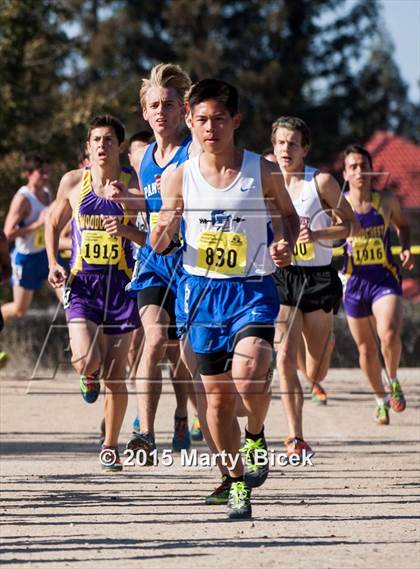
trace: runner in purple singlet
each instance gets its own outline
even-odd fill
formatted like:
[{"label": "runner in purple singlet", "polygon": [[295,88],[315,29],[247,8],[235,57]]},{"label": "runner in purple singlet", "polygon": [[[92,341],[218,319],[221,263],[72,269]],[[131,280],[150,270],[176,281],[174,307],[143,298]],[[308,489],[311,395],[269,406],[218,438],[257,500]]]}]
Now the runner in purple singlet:
[{"label": "runner in purple singlet", "polygon": [[[400,257],[403,267],[411,270],[413,266],[410,251],[410,232],[408,224],[397,199],[392,195],[384,191],[379,192],[371,188],[372,178],[372,158],[366,149],[358,145],[351,145],[344,152],[344,178],[348,185],[348,190],[345,194],[353,209],[361,228],[357,235],[347,239],[345,246],[345,254],[343,271],[346,282],[344,296],[344,307],[352,335],[358,347],[360,366],[367,377],[377,400],[376,419],[377,424],[389,424],[389,408],[401,413],[405,408],[406,404],[397,376],[401,353],[402,294],[398,268],[393,261],[390,243],[390,224],[396,228],[402,247]],[[385,390],[382,375],[380,352],[385,363],[384,378],[389,388],[389,392]]]},{"label": "runner in purple singlet", "polygon": [[[66,173],[61,180],[56,202],[46,225],[46,240],[49,265],[49,283],[56,288],[64,287],[64,305],[67,315],[73,364],[80,377],[80,389],[85,402],[95,403],[100,391],[100,376],[105,380],[105,411],[106,433],[101,455],[103,470],[110,472],[121,470],[122,466],[118,457],[118,438],[127,406],[127,390],[125,382],[125,366],[132,333],[139,325],[136,302],[126,296],[125,287],[129,282],[134,264],[131,240],[145,241],[145,236],[130,223],[137,216],[137,209],[130,210],[122,204],[105,198],[110,187],[116,186],[126,194],[133,194],[133,208],[140,205],[137,176],[132,169],[122,169],[120,165],[120,153],[125,134],[123,126],[117,118],[104,114],[92,120],[89,128],[87,144],[91,165]],[[56,260],[60,231],[72,218],[72,252],[69,277]]]}]

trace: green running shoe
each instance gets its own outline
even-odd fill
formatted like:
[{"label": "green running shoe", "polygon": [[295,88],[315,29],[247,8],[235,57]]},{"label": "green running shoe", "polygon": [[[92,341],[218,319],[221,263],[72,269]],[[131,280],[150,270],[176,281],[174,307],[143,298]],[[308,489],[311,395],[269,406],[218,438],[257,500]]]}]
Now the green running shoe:
[{"label": "green running shoe", "polygon": [[103,445],[99,456],[99,460],[101,464],[101,468],[103,472],[108,473],[117,473],[122,471],[123,467],[119,455],[118,448],[110,447]]},{"label": "green running shoe", "polygon": [[393,411],[398,413],[404,411],[406,407],[406,401],[399,382],[398,380],[393,380],[395,381],[390,382],[390,405]]},{"label": "green running shoe", "polygon": [[222,483],[218,486],[215,489],[211,494],[206,497],[205,502],[208,505],[220,505],[227,504],[229,496],[231,486],[231,482],[225,474],[222,478]]},{"label": "green running shoe", "polygon": [[200,422],[198,416],[194,415],[193,422],[190,431],[191,440],[196,441],[202,441],[204,437],[201,429]]},{"label": "green running shoe", "polygon": [[100,393],[100,382],[97,374],[93,375],[80,375],[80,391],[83,398],[87,403],[92,404],[97,400]]},{"label": "green running shoe", "polygon": [[389,405],[385,404],[378,404],[376,408],[376,423],[379,425],[387,425],[390,423],[389,414]]},{"label": "green running shoe", "polygon": [[229,494],[228,503],[228,517],[231,519],[249,519],[252,517],[251,498],[251,489],[243,482],[232,482]]},{"label": "green running shoe", "polygon": [[7,352],[1,351],[0,352],[0,368],[4,367],[9,359],[9,356]]},{"label": "green running shoe", "polygon": [[262,485],[267,478],[269,470],[269,465],[266,441],[264,437],[262,437],[255,441],[249,438],[245,438],[245,444],[239,451],[245,455],[244,483],[250,488],[258,487]]}]

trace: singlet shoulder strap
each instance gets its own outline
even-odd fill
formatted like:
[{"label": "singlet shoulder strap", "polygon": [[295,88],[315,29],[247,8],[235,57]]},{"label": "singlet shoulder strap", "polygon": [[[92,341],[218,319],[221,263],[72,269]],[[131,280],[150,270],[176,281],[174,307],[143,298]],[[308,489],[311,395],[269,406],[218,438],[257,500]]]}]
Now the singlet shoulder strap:
[{"label": "singlet shoulder strap", "polygon": [[22,186],[17,192],[17,194],[21,194],[29,199],[32,194],[29,189],[25,186]]},{"label": "singlet shoulder strap", "polygon": [[371,194],[371,199],[373,207],[379,212],[382,213],[383,208],[382,205],[382,197],[378,191],[372,189]]},{"label": "singlet shoulder strap", "polygon": [[140,179],[143,175],[145,169],[147,165],[153,158],[154,149],[155,149],[157,143],[154,141],[148,145],[145,152],[144,153],[141,161],[139,175],[140,173]]},{"label": "singlet shoulder strap", "polygon": [[[133,171],[132,169],[127,167],[123,167],[120,174],[119,179],[127,188],[128,186],[132,176]],[[128,224],[127,209],[127,207],[125,203],[121,203],[122,208],[124,212],[124,217],[123,224],[126,225]]]},{"label": "singlet shoulder strap", "polygon": [[319,173],[319,169],[317,168],[305,165],[304,178],[305,182],[312,184],[314,188],[319,201],[323,209],[329,209],[328,205],[322,197],[320,191],[316,175]]},{"label": "singlet shoulder strap", "polygon": [[310,182],[315,180],[315,178],[316,174],[320,171],[317,168],[306,165],[304,167],[304,179],[306,182]]},{"label": "singlet shoulder strap", "polygon": [[88,195],[91,190],[91,171],[90,167],[84,167],[81,183],[81,186],[79,194],[73,214],[74,219],[77,226],[80,230],[79,217],[79,210],[84,198]]},{"label": "singlet shoulder strap", "polygon": [[126,186],[128,185],[131,179],[132,175],[132,169],[127,167],[123,167],[120,174],[119,178],[119,182],[120,181]]},{"label": "singlet shoulder strap", "polygon": [[376,210],[382,217],[384,221],[385,228],[387,229],[389,225],[389,216],[386,215],[386,213],[385,209],[383,205],[384,197],[382,193],[382,192],[376,190],[372,190],[371,194],[372,196],[372,204],[373,206]]}]

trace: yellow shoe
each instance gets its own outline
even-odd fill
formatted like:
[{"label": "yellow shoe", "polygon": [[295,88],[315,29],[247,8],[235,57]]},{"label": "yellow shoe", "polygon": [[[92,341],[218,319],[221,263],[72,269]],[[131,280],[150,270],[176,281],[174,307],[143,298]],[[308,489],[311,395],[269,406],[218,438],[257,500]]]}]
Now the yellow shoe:
[{"label": "yellow shoe", "polygon": [[199,418],[195,415],[193,421],[190,431],[190,435],[192,440],[195,441],[202,441],[203,439],[203,435],[200,424]]},{"label": "yellow shoe", "polygon": [[0,368],[4,367],[9,359],[9,356],[7,352],[1,351],[0,352]]}]

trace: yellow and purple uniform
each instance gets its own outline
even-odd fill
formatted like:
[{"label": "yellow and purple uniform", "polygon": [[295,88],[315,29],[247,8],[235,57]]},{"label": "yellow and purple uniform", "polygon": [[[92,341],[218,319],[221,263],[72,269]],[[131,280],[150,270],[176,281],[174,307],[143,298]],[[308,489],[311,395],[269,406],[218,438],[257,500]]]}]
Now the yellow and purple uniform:
[{"label": "yellow and purple uniform", "polygon": [[[131,331],[139,326],[139,320],[136,303],[125,294],[125,287],[130,281],[134,264],[131,242],[123,237],[109,235],[103,227],[103,216],[119,216],[123,224],[127,225],[129,221],[125,206],[97,195],[92,188],[90,167],[85,167],[77,205],[73,213],[72,226],[72,256],[70,262],[70,275],[65,290],[65,305],[68,320],[86,319],[104,327],[104,332],[110,334],[118,334]],[[123,169],[119,180],[127,185],[131,176],[131,170]]]},{"label": "yellow and purple uniform", "polygon": [[[355,237],[348,238],[344,247],[344,260],[343,273],[346,278],[346,283],[344,297],[344,308],[347,315],[356,318],[362,318],[372,315],[372,304],[384,296],[391,295],[402,296],[399,270],[392,258],[389,221],[383,209],[381,193],[372,189],[371,198],[372,206],[368,213],[354,213],[362,229],[360,233]],[[352,203],[347,192],[346,197]]]}]

